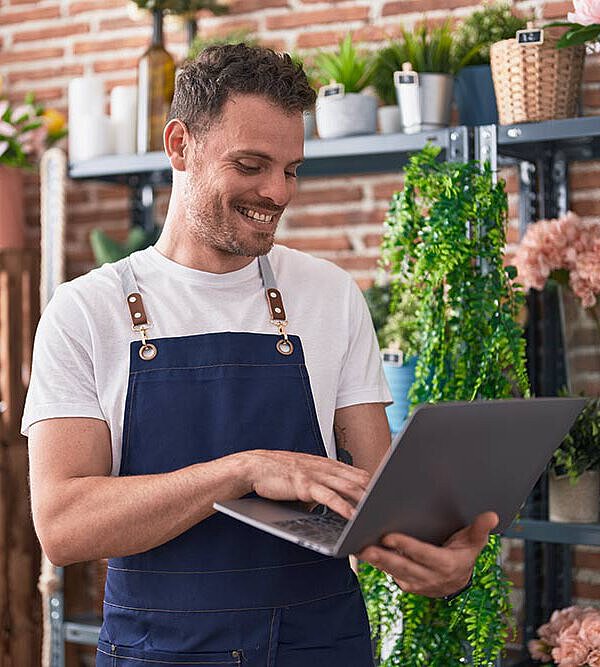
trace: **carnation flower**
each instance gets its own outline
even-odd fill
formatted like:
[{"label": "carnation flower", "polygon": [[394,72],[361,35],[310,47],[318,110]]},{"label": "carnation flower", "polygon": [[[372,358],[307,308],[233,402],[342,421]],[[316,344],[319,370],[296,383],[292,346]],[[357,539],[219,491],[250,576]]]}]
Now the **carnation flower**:
[{"label": "carnation flower", "polygon": [[[585,307],[589,308],[594,306],[600,293],[600,223],[586,223],[573,212],[569,212],[559,219],[541,220],[529,226],[519,245],[513,260],[518,272],[517,278],[526,289],[542,290],[549,277],[566,282]],[[560,272],[567,277],[561,280]]]}]

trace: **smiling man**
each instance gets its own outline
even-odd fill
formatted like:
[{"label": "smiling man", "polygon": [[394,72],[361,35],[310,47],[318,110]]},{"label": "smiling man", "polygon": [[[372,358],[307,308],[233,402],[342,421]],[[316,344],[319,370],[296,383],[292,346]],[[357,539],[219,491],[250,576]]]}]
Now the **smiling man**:
[{"label": "smiling man", "polygon": [[[274,244],[275,229],[296,188],[296,170],[303,158],[302,112],[315,102],[304,73],[288,57],[265,49],[237,45],[209,48],[181,70],[163,142],[173,170],[172,196],[158,244],[60,286],[43,314],[36,334],[32,377],[21,431],[29,436],[33,517],[38,535],[49,558],[58,565],[110,557],[97,666],[236,664],[248,667],[372,666],[368,622],[356,579],[346,560],[327,558],[213,512],[213,503],[254,493],[269,498],[321,503],[348,518],[391,439],[383,407],[390,399],[368,310],[352,278],[332,264]],[[391,573],[405,590],[444,597],[464,586],[496,516],[487,514],[438,549],[402,535],[389,535],[360,555]],[[354,466],[337,461],[336,449],[350,453]]]}]

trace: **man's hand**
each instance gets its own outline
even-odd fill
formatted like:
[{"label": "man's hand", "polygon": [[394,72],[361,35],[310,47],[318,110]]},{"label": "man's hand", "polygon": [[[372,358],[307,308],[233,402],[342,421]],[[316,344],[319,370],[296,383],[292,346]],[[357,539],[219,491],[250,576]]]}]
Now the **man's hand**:
[{"label": "man's hand", "polygon": [[305,502],[322,504],[346,518],[350,518],[355,506],[363,495],[371,475],[364,470],[324,457],[301,453],[275,450],[251,450],[236,455],[243,456],[246,462],[251,489],[260,496],[274,500],[297,500]]},{"label": "man's hand", "polygon": [[465,586],[469,580],[476,560],[481,551],[487,543],[490,531],[498,524],[499,518],[494,512],[487,512],[477,516],[472,524],[453,534],[441,548],[398,533],[392,533],[382,537],[381,546],[369,546],[358,554],[359,558],[390,574],[403,591],[435,598],[453,594]]}]

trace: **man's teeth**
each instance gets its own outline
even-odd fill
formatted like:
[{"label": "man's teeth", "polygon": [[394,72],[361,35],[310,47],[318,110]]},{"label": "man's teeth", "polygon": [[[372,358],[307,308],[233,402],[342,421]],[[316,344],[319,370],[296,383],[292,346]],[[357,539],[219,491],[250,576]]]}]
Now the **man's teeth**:
[{"label": "man's teeth", "polygon": [[238,211],[251,218],[257,221],[268,223],[272,221],[273,215],[267,215],[259,213],[251,209],[247,209],[242,207],[236,207]]}]

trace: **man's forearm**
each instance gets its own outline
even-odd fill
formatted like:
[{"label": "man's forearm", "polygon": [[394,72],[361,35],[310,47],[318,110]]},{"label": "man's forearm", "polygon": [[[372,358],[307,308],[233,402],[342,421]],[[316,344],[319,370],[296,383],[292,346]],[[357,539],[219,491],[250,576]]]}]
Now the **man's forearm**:
[{"label": "man's forearm", "polygon": [[42,543],[50,559],[57,565],[63,566],[76,562],[128,555],[149,550],[174,538],[213,513],[212,504],[217,500],[240,497],[252,490],[248,480],[245,455],[234,454],[211,462],[193,465],[170,473],[138,476],[114,477],[101,476],[73,478],[65,481],[60,493],[56,494],[60,504],[45,521],[52,526]]}]

